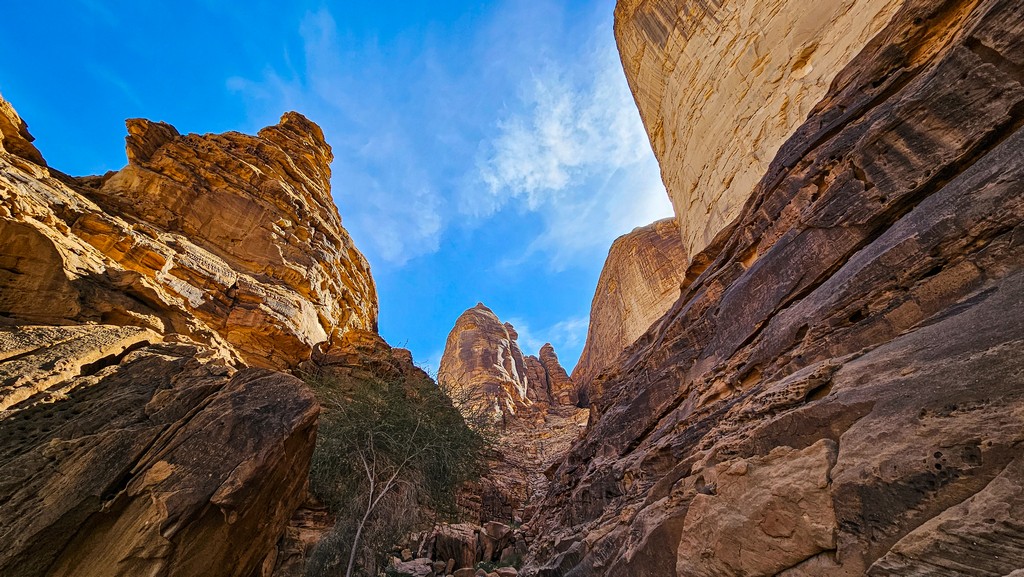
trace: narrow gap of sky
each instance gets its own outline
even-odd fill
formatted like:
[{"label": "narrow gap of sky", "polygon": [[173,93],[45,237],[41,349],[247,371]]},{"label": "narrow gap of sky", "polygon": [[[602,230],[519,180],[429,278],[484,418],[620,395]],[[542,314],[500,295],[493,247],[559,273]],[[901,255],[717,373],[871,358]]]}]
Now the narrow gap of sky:
[{"label": "narrow gap of sky", "polygon": [[195,0],[172,3],[70,0],[45,11],[25,1],[8,6],[0,33],[0,90],[26,120],[49,164],[70,174],[95,174],[123,166],[124,118],[143,117],[170,122],[183,132],[253,131],[275,122],[287,110],[298,110],[322,126],[334,150],[332,189],[347,229],[370,261],[380,296],[380,332],[392,345],[409,347],[418,361],[435,369],[448,333],[460,313],[480,300],[517,327],[523,349],[531,354],[549,340],[570,370],[583,346],[591,298],[608,248],[616,236],[672,213],[657,168],[621,69],[612,34],[613,0],[501,0],[493,2],[248,2],[243,9],[236,3]]}]

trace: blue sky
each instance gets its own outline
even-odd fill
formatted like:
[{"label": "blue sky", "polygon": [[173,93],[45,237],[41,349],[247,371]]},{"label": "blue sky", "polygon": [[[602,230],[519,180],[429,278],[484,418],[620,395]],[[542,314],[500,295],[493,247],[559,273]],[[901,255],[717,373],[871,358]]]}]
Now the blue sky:
[{"label": "blue sky", "polygon": [[457,315],[481,300],[518,329],[523,350],[532,354],[546,341],[552,342],[568,370],[576,362],[585,337],[591,297],[607,250],[615,236],[672,213],[655,162],[621,70],[611,28],[614,0],[509,0],[489,2],[216,2],[209,0],[166,2],[79,0],[44,4],[17,2],[7,6],[0,27],[0,90],[27,122],[49,164],[73,175],[101,173],[124,166],[124,118],[142,117],[169,122],[183,132],[253,131],[276,122],[283,111],[298,110],[322,126],[334,153],[332,189],[345,225],[370,262],[380,295],[380,332],[393,345],[411,348],[417,361],[435,367]]}]

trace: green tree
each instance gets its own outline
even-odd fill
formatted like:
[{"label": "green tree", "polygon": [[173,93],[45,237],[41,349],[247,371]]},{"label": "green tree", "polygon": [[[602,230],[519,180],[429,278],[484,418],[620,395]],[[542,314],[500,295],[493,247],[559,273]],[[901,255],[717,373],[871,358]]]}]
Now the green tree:
[{"label": "green tree", "polygon": [[400,380],[356,380],[344,382],[327,378],[312,383],[323,407],[311,471],[311,489],[337,517],[336,535],[323,546],[333,549],[331,557],[345,564],[345,577],[351,577],[361,557],[363,567],[371,570],[384,561],[392,545],[408,530],[423,510],[449,517],[455,514],[455,488],[479,473],[487,441],[481,433],[467,426],[462,416],[443,392],[430,381],[412,383]]}]

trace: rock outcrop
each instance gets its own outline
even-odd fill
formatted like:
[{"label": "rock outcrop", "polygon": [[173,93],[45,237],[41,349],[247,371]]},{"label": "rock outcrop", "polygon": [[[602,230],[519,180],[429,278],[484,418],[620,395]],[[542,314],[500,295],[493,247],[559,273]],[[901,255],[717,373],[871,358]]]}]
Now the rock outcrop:
[{"label": "rock outcrop", "polygon": [[128,168],[100,177],[71,178],[45,165],[21,119],[0,99],[0,457],[0,574],[14,576],[223,575],[249,577],[265,567],[290,517],[303,500],[319,409],[313,395],[297,377],[269,369],[292,369],[309,360],[315,345],[376,325],[376,298],[366,262],[351,244],[328,192],[330,152],[317,126],[293,112],[255,137],[238,134],[181,136],[169,124],[129,121]]},{"label": "rock outcrop", "polygon": [[814,105],[824,96],[836,74],[889,22],[901,2],[897,0],[827,0],[810,3],[803,0],[620,0],[615,8],[615,33],[626,75],[644,121],[679,223],[686,253],[691,259],[711,243],[717,234],[735,219],[782,144],[804,121]]},{"label": "rock outcrop", "polygon": [[132,327],[91,325],[71,327],[21,327],[0,329],[0,382],[35,390],[0,412],[0,468],[5,472],[0,480],[0,574],[13,576],[106,576],[219,574],[247,577],[277,540],[284,523],[300,503],[316,428],[317,406],[311,394],[296,377],[260,369],[236,370],[193,345],[161,342],[160,335]]},{"label": "rock outcrop", "polygon": [[464,490],[460,500],[468,519],[479,525],[494,521],[510,524],[519,523],[536,512],[536,502],[546,491],[548,483],[546,472],[563,457],[572,442],[578,438],[588,419],[589,410],[577,408],[577,389],[560,363],[552,346],[546,343],[536,356],[523,356],[517,341],[518,336],[511,324],[501,322],[493,312],[481,303],[461,314],[449,335],[438,373],[438,381],[441,386],[456,392],[456,402],[470,419],[486,418],[497,426],[497,438],[487,474]]},{"label": "rock outcrop", "polygon": [[501,322],[495,314],[481,302],[474,307],[466,310],[457,320],[447,339],[445,349],[438,367],[438,384],[453,393],[453,397],[464,411],[496,415],[513,415],[530,404],[528,393],[528,374],[526,362],[517,342],[518,335],[510,324]]},{"label": "rock outcrop", "polygon": [[535,403],[559,406],[572,406],[578,403],[577,387],[561,365],[550,342],[543,345],[537,355],[524,356],[517,342],[518,334],[511,324],[501,322],[495,314],[481,302],[461,314],[448,336],[438,371],[438,383],[451,392],[465,412],[505,417],[528,410]]},{"label": "rock outcrop", "polygon": [[[904,0],[893,17],[840,72],[805,124],[785,143],[735,221],[692,264],[679,302],[598,379],[603,394],[593,400],[591,426],[559,467],[540,512],[532,573],[542,575],[636,576],[767,575],[799,576],[1011,575],[1024,566],[1024,531],[1020,525],[1024,395],[1024,293],[1024,4],[1006,0]],[[624,58],[649,128],[654,126],[647,103],[687,94],[652,80],[636,83],[637,65],[655,57],[684,64],[702,30],[680,16],[682,29],[653,38],[647,57],[624,40]],[[721,2],[640,2],[640,7],[665,6],[668,15],[705,13],[705,28],[730,25],[733,11],[710,14]],[[683,157],[668,153],[655,139],[666,180],[689,169]],[[666,139],[677,130],[695,128],[678,119],[693,109],[681,101],[661,125]],[[750,14],[752,30],[770,30],[785,13]],[[849,1],[849,18],[871,16],[877,5]],[[702,109],[739,121],[736,107],[703,105]],[[623,0],[618,8],[620,36],[624,18],[638,3]],[[667,30],[652,20],[643,34]]]},{"label": "rock outcrop", "polygon": [[591,307],[587,339],[570,379],[579,387],[580,396],[587,402],[590,386],[596,376],[613,362],[621,352],[649,329],[652,324],[663,316],[678,299],[688,263],[686,252],[680,238],[680,230],[674,218],[668,218],[639,228],[613,241],[597,284]]},{"label": "rock outcrop", "polygon": [[329,195],[330,149],[315,124],[291,112],[278,125],[264,129],[256,137],[239,134],[179,136],[172,126],[129,120],[128,153],[130,164],[119,172],[76,180],[10,154],[0,161],[0,258],[12,262],[0,279],[0,302],[12,318],[47,324],[94,322],[143,326],[161,333],[179,333],[214,347],[250,365],[279,369],[293,368],[308,357],[312,346],[352,328],[376,330],[377,301],[368,265],[345,232]]},{"label": "rock outcrop", "polygon": [[577,385],[571,379],[560,363],[551,343],[545,343],[538,352],[538,362],[544,370],[544,378],[541,382],[527,385],[533,388],[537,388],[543,391],[551,400],[551,404],[563,406],[577,405],[578,399]]},{"label": "rock outcrop", "polygon": [[573,406],[579,404],[578,387],[562,366],[553,347],[550,343],[545,343],[539,351],[537,356],[531,355],[524,357],[527,380],[527,398],[532,401],[557,406]]}]

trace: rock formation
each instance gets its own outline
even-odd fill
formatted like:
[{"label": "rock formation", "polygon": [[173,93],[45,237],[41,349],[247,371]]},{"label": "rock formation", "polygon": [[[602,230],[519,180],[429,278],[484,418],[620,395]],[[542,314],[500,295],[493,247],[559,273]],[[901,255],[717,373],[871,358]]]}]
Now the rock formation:
[{"label": "rock formation", "polygon": [[475,307],[468,309],[457,320],[447,339],[445,349],[438,368],[438,384],[453,392],[453,397],[464,410],[481,412],[498,415],[514,414],[528,403],[527,371],[524,358],[516,340],[518,336],[510,324],[501,322],[493,312],[480,302]]},{"label": "rock formation", "polygon": [[366,263],[344,231],[328,190],[330,151],[317,126],[294,112],[254,137],[238,134],[181,136],[167,124],[129,120],[128,168],[104,176],[75,179],[46,166],[14,108],[0,99],[0,442],[0,574],[13,576],[222,575],[249,577],[259,568],[273,568],[273,549],[304,494],[319,407],[310,391],[295,376],[267,369],[290,369],[308,361],[315,344],[340,340],[353,331],[376,328],[376,298]]},{"label": "rock formation", "polygon": [[[487,474],[464,491],[461,500],[470,520],[482,526],[489,522],[519,523],[536,513],[536,501],[547,491],[547,471],[561,459],[587,422],[589,410],[577,408],[576,387],[560,364],[552,346],[546,343],[536,356],[523,356],[517,342],[518,336],[511,324],[501,322],[493,312],[481,303],[461,314],[449,335],[438,373],[438,383],[459,393],[456,398],[463,399],[461,408],[472,420],[487,415],[497,422],[496,450]],[[455,531],[468,536],[462,540],[469,544],[472,531]]]},{"label": "rock formation", "polygon": [[[279,125],[263,129],[257,137],[239,134],[178,136],[172,126],[129,120],[128,153],[130,164],[119,172],[76,180],[11,154],[3,158],[0,218],[1,257],[19,263],[0,279],[0,298],[12,300],[3,309],[22,321],[43,323],[98,322],[143,326],[161,333],[178,333],[220,349],[250,365],[290,369],[309,356],[311,346],[351,328],[376,329],[376,294],[365,259],[352,245],[328,193],[330,150],[317,126],[296,113],[288,113]],[[42,298],[20,298],[29,293]]]},{"label": "rock formation", "polygon": [[590,386],[595,377],[615,360],[621,352],[649,329],[652,323],[661,318],[678,299],[687,266],[687,257],[680,239],[680,231],[675,219],[669,218],[639,228],[615,240],[610,248],[593,297],[587,338],[581,355],[573,371],[571,379],[577,386],[585,402],[588,398]]},{"label": "rock formation", "polygon": [[620,0],[615,8],[615,34],[627,77],[644,121],[679,223],[686,253],[691,259],[703,250],[737,215],[782,144],[804,121],[814,105],[823,97],[836,74],[890,21],[901,0],[824,0],[809,3],[803,0]]},{"label": "rock formation", "polygon": [[235,370],[193,345],[161,342],[160,335],[135,327],[91,326],[7,328],[0,330],[0,382],[35,389],[6,408],[0,419],[0,469],[0,520],[0,574],[13,576],[108,576],[152,574],[186,576],[212,573],[246,577],[275,544],[285,522],[300,503],[316,427],[317,407],[311,393],[294,377],[261,369]]},{"label": "rock formation", "polygon": [[[188,310],[222,336],[248,364],[278,368],[293,368],[313,346],[349,329],[376,329],[377,301],[369,267],[345,231],[330,196],[330,162],[333,157],[319,127],[297,113],[287,113],[278,125],[262,129],[257,136],[238,134],[181,136],[169,125],[138,119],[128,120],[127,168],[86,183],[97,187],[88,194],[108,214],[116,214],[141,230],[133,236],[103,222],[82,226],[81,236],[125,267],[156,281],[162,289],[179,298]],[[137,237],[148,234],[171,250],[150,247]]]},{"label": "rock formation", "polygon": [[551,400],[550,402],[555,405],[565,406],[576,405],[578,401],[577,385],[571,379],[560,363],[551,343],[546,343],[540,348],[538,362],[544,370],[544,381],[530,386],[543,390]]},{"label": "rock formation", "polygon": [[[1011,575],[1024,566],[1022,467],[1024,384],[1024,259],[1024,4],[1005,0],[905,0],[896,4],[845,2],[836,22],[827,17],[839,3],[826,2],[806,11],[835,33],[850,34],[863,49],[844,67],[811,58],[807,63],[835,80],[820,102],[810,93],[789,103],[814,112],[782,147],[735,221],[692,262],[680,300],[600,378],[602,394],[592,404],[591,426],[558,468],[537,520],[534,575],[636,576],[777,575],[787,576]],[[703,126],[688,119],[693,97],[723,122],[762,125],[710,93],[665,81],[656,63],[677,62],[669,77],[686,78],[688,55],[699,53],[703,62],[732,61],[733,21],[746,17],[745,28],[770,32],[779,22],[804,15],[805,5],[751,15],[712,1],[621,2],[617,11],[623,59],[671,190],[682,174],[703,172],[705,157],[681,152],[679,134]],[[739,71],[773,63],[771,48],[800,54],[779,38],[736,62]],[[899,10],[869,41],[852,22],[890,12]],[[680,219],[705,218],[711,203],[679,203]],[[722,38],[722,48],[697,50],[693,38]],[[746,145],[764,139],[701,129]],[[701,190],[716,199],[714,185]]]},{"label": "rock formation", "polygon": [[543,345],[538,356],[524,356],[517,342],[518,335],[511,324],[501,322],[495,314],[481,302],[460,316],[449,334],[438,372],[438,383],[450,391],[467,412],[483,413],[499,416],[515,415],[536,402],[567,406],[577,404],[576,388],[561,365],[550,343]]}]

